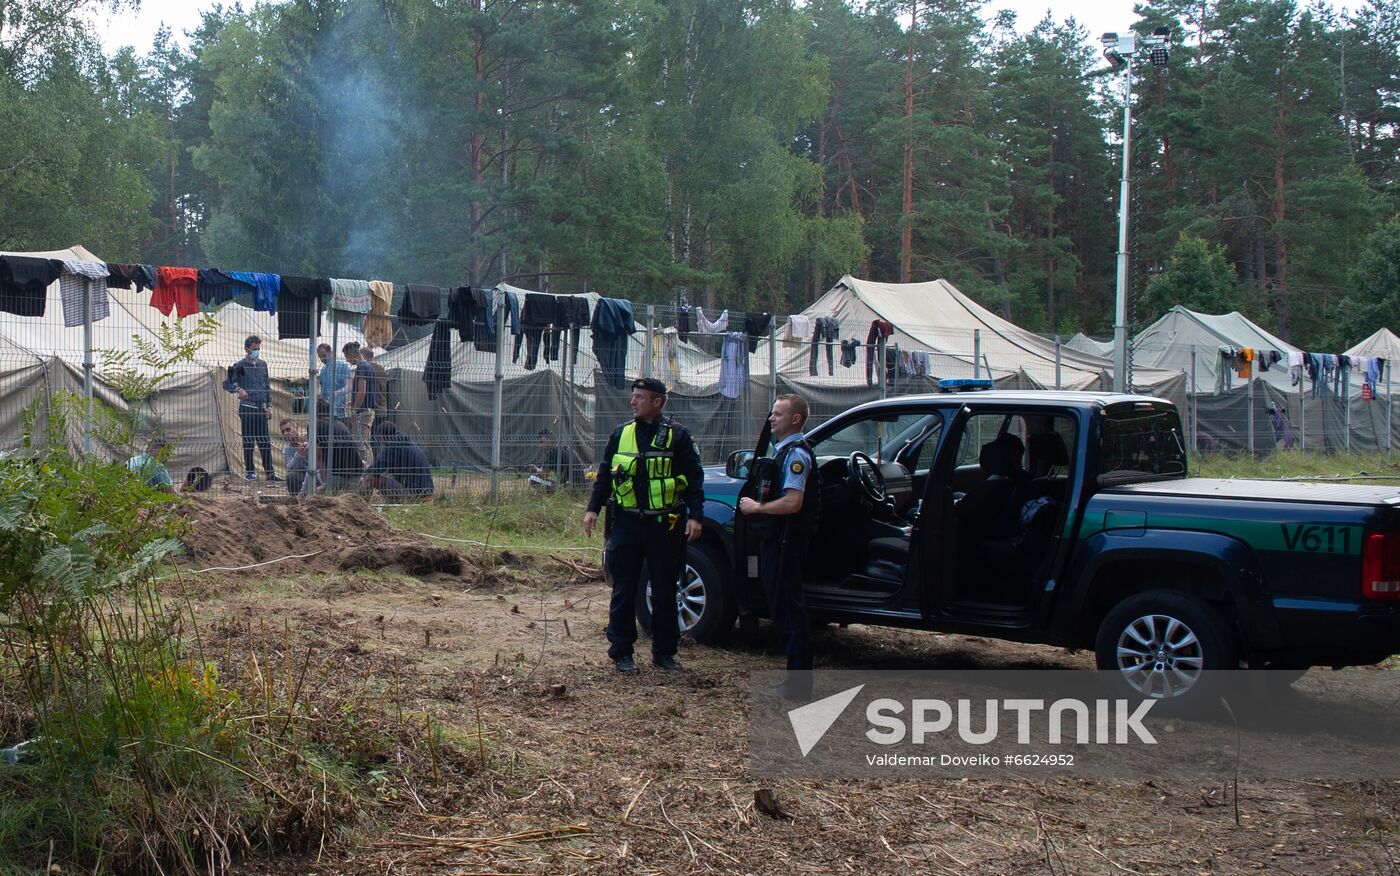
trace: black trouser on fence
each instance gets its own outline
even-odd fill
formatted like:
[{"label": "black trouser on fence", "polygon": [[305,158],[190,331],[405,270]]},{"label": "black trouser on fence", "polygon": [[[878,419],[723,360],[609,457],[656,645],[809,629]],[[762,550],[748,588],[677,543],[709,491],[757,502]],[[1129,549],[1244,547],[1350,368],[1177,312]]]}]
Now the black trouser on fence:
[{"label": "black trouser on fence", "polygon": [[633,647],[637,636],[635,615],[641,568],[645,560],[651,587],[652,649],[654,657],[674,656],[678,646],[679,630],[676,594],[685,552],[685,515],[680,514],[673,526],[664,514],[660,523],[656,515],[640,516],[628,513],[617,513],[607,543],[607,565],[613,583],[607,637],[610,643],[609,657],[615,660],[633,656]]},{"label": "black trouser on fence", "polygon": [[268,413],[260,408],[240,404],[238,411],[240,422],[246,473],[254,473],[253,449],[255,445],[260,448],[264,471],[269,475],[274,474],[268,425]]}]

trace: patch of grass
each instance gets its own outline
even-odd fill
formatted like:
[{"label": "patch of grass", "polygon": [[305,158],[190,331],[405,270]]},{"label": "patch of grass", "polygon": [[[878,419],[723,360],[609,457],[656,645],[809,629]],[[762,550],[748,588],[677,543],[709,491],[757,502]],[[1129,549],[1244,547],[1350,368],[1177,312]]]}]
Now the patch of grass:
[{"label": "patch of grass", "polygon": [[561,548],[602,548],[602,539],[597,529],[591,539],[583,535],[581,523],[586,504],[586,492],[558,492],[549,494],[537,493],[509,496],[494,505],[486,498],[474,496],[456,496],[425,504],[384,508],[384,513],[399,527],[421,533],[456,539],[485,542],[513,550],[555,550]]},{"label": "patch of grass", "polygon": [[[1194,476],[1217,478],[1243,478],[1260,479],[1353,477],[1376,476],[1400,478],[1400,453],[1388,454],[1384,452],[1362,453],[1327,453],[1293,450],[1271,452],[1261,456],[1213,454],[1191,457],[1190,470]],[[1400,486],[1400,480],[1350,480],[1348,483],[1374,483]]]}]

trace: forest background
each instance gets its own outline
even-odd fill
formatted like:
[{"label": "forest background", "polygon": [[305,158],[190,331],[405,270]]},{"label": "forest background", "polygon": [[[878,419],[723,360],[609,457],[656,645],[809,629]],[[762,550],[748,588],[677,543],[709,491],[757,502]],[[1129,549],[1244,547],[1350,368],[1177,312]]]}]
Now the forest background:
[{"label": "forest background", "polygon": [[[984,21],[976,2],[821,0],[302,0],[210,9],[184,46],[161,31],[148,51],[104,51],[84,10],[130,6],[129,0],[0,0],[0,250],[50,249],[80,242],[108,260],[444,284],[511,282],[531,289],[780,312],[800,311],[846,272],[887,282],[946,278],[979,301],[1033,331],[1108,333],[1114,297],[1123,77],[1101,59],[1096,39],[1071,20],[1019,26],[1007,15]],[[1156,0],[1138,5],[1138,33],[1171,27],[1170,65],[1134,64],[1130,306],[1136,328],[1177,302],[1210,313],[1236,309],[1309,349],[1344,349],[1381,325],[1400,326],[1400,191],[1397,187],[1400,0],[1369,0],[1346,13],[1282,0]]]}]

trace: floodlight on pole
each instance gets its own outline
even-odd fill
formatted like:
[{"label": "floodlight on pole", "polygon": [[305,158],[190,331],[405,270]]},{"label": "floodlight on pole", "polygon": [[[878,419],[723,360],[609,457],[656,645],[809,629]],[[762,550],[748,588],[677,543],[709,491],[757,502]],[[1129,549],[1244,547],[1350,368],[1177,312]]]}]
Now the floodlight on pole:
[{"label": "floodlight on pole", "polygon": [[1157,27],[1150,36],[1139,37],[1131,31],[1121,35],[1111,32],[1103,34],[1104,55],[1113,70],[1122,69],[1124,78],[1124,109],[1122,174],[1120,184],[1120,198],[1114,329],[1114,374],[1113,387],[1116,392],[1130,392],[1127,328],[1128,239],[1130,194],[1130,161],[1132,60],[1143,53],[1156,68],[1164,68],[1168,60],[1169,27]]}]

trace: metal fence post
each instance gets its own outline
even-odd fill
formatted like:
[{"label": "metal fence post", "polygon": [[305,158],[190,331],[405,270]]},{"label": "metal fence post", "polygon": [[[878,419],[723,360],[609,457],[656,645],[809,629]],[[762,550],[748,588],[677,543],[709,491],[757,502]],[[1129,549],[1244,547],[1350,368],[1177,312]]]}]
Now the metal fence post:
[{"label": "metal fence post", "polygon": [[[83,306],[84,322],[84,402],[85,408],[83,438],[83,451],[86,456],[91,453],[91,436],[93,425],[93,371],[94,365],[93,361],[91,305],[91,281],[84,281],[85,290]],[[65,435],[65,448],[67,443]]]},{"label": "metal fence post", "polygon": [[655,310],[654,305],[648,303],[646,312],[644,367],[643,376],[649,378],[653,377],[653,349],[654,327],[654,316]]},{"label": "metal fence post", "polygon": [[776,318],[770,320],[769,331],[769,410],[771,410],[776,401],[777,391],[777,367],[776,344]]},{"label": "metal fence post", "polygon": [[973,378],[980,378],[981,348],[980,329],[974,329],[973,334],[974,351],[973,352]]},{"label": "metal fence post", "polygon": [[1248,437],[1248,450],[1252,455],[1255,451],[1255,437],[1254,433],[1255,421],[1254,401],[1255,399],[1254,386],[1255,380],[1251,373],[1248,383],[1248,415],[1247,419]]},{"label": "metal fence post", "polygon": [[1058,390],[1062,389],[1062,348],[1060,335],[1058,333],[1054,335],[1055,349],[1055,389]]},{"label": "metal fence post", "polygon": [[1301,427],[1300,436],[1300,450],[1306,450],[1306,367],[1305,365],[1300,373],[1299,382],[1300,416],[1300,423]]},{"label": "metal fence post", "polygon": [[1387,359],[1386,368],[1387,405],[1386,416],[1386,435],[1387,433],[1386,446],[1387,454],[1390,454],[1392,442],[1392,409],[1391,386],[1391,374],[1392,366],[1391,362]]},{"label": "metal fence post", "polygon": [[505,315],[509,307],[505,290],[497,288],[494,292],[492,299],[497,308],[495,315],[497,341],[494,360],[494,377],[493,398],[490,500],[495,503],[499,498],[499,477],[501,462],[503,419],[504,350],[507,345],[505,337],[506,325]]},{"label": "metal fence post", "polygon": [[[307,437],[307,471],[300,494],[315,495],[320,469],[315,465],[317,450],[317,438],[318,362],[317,353],[320,319],[321,321],[321,301],[318,295],[315,300],[313,323],[310,329],[308,343],[308,380],[307,403],[308,418]],[[329,458],[326,464],[329,471]]]},{"label": "metal fence post", "polygon": [[[1349,452],[1351,440],[1351,406],[1350,401],[1349,386],[1346,381],[1341,381],[1344,388],[1342,392],[1342,401],[1344,408],[1344,449]],[[1339,363],[1339,370],[1341,366]]]},{"label": "metal fence post", "polygon": [[888,381],[885,366],[885,357],[887,342],[886,337],[882,335],[878,338],[876,356],[875,367],[879,376],[880,394],[880,398],[884,399],[888,397]]},{"label": "metal fence post", "polygon": [[1191,403],[1189,408],[1191,421],[1191,444],[1193,453],[1199,453],[1198,434],[1198,412],[1197,403],[1198,391],[1196,365],[1196,348],[1193,343],[1190,347],[1190,383]]}]

